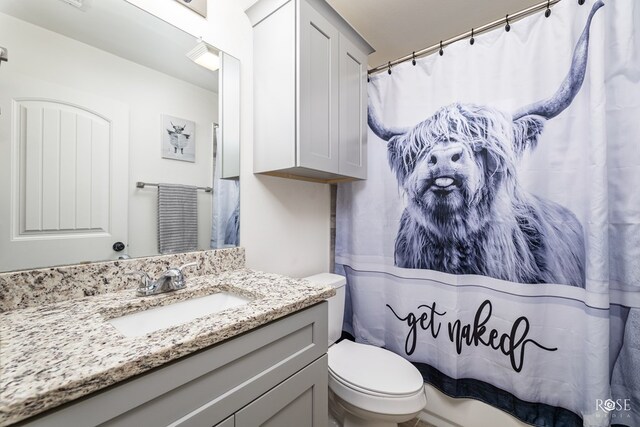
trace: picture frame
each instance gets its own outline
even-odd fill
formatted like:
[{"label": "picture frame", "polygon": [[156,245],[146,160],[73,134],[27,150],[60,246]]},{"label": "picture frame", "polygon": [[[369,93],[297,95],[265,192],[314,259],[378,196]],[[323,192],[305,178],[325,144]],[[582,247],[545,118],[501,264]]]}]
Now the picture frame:
[{"label": "picture frame", "polygon": [[191,9],[197,13],[205,18],[207,17],[207,0],[175,0],[187,7]]},{"label": "picture frame", "polygon": [[196,125],[194,121],[189,120],[169,115],[163,114],[161,117],[161,129],[162,135],[161,140],[162,158],[191,162],[195,163],[196,140],[195,129]]}]

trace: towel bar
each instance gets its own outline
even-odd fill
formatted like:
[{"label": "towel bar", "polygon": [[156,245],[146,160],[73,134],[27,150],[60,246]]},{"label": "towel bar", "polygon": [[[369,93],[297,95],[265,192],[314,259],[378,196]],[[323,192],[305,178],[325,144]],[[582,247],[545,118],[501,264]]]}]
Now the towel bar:
[{"label": "towel bar", "polygon": [[[136,181],[136,187],[139,188],[145,188],[145,186],[152,186],[157,187],[160,185],[156,183],[147,183],[138,181],[137,183]],[[212,192],[212,187],[195,187],[199,190],[204,190],[204,191],[209,193]]]}]

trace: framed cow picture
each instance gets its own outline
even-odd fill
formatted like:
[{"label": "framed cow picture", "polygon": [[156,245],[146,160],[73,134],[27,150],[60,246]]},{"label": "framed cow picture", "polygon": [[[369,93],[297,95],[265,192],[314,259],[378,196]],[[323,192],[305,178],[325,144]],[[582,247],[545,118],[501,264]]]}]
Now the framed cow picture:
[{"label": "framed cow picture", "polygon": [[161,121],[162,125],[162,157],[164,158],[191,162],[195,162],[195,122],[188,120],[168,115],[162,115]]}]

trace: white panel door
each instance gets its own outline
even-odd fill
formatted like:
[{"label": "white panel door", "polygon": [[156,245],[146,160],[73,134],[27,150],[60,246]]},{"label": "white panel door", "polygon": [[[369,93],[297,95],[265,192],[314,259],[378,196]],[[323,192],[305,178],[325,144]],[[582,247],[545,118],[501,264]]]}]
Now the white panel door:
[{"label": "white panel door", "polygon": [[0,157],[0,197],[2,201],[0,212],[0,271],[118,258],[112,247],[117,240],[127,244],[128,122],[128,107],[120,103],[3,70],[3,75],[0,81],[0,146],[4,155]]},{"label": "white panel door", "polygon": [[299,18],[299,43],[297,50],[299,61],[298,96],[299,101],[298,140],[298,166],[334,173],[339,173],[338,126],[339,122],[339,31],[307,2],[303,0],[300,3]]}]

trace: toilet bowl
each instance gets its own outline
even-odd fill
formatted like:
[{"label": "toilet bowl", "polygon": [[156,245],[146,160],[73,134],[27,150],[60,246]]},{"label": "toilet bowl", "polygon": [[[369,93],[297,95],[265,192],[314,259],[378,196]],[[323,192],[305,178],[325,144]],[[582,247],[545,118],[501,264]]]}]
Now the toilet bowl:
[{"label": "toilet bowl", "polygon": [[426,403],[422,377],[419,371],[409,362],[395,353],[375,346],[344,340],[336,343],[341,334],[344,311],[345,286],[346,282],[344,277],[332,274],[324,273],[305,278],[315,284],[333,286],[336,290],[336,296],[329,298],[329,324],[328,377],[331,411],[345,427],[395,427],[398,423],[410,420],[422,411]]},{"label": "toilet bowl", "polygon": [[333,395],[333,401],[342,407],[342,411],[334,411],[341,414],[344,427],[367,426],[372,427],[390,427],[414,418],[426,405],[422,376],[413,365],[401,357],[389,351],[373,346],[344,340],[330,347],[328,352],[329,364],[329,388]]}]

